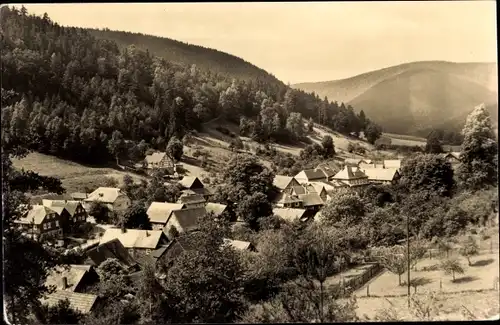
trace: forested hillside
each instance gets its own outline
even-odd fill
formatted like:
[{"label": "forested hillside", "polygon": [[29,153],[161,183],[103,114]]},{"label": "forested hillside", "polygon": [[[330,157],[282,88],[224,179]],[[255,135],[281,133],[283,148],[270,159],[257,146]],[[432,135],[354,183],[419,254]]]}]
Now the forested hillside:
[{"label": "forested hillside", "polygon": [[188,65],[195,64],[197,68],[205,71],[209,71],[244,80],[261,80],[283,86],[283,83],[275,77],[267,72],[240,58],[217,50],[182,42],[167,38],[128,32],[97,29],[87,29],[91,35],[99,39],[115,41],[121,50],[133,45],[144,51],[149,51],[152,55],[160,57],[175,63]]},{"label": "forested hillside", "polygon": [[20,10],[3,7],[1,12],[2,80],[2,135],[5,141],[21,141],[37,151],[75,160],[94,163],[106,161],[113,157],[124,156],[133,160],[141,159],[147,146],[163,150],[172,137],[182,138],[189,130],[200,130],[204,122],[219,118],[240,125],[240,134],[250,136],[258,142],[300,140],[304,133],[303,119],[312,119],[344,134],[365,132],[373,142],[380,133],[378,126],[370,122],[362,113],[355,115],[353,108],[301,91],[291,89],[280,82],[260,78],[245,80],[198,68],[195,64],[180,64],[152,55],[152,51],[143,51],[134,45],[121,49],[115,41],[96,38],[88,31],[80,28],[62,27],[51,21],[47,15],[40,17],[29,15],[24,7]]}]

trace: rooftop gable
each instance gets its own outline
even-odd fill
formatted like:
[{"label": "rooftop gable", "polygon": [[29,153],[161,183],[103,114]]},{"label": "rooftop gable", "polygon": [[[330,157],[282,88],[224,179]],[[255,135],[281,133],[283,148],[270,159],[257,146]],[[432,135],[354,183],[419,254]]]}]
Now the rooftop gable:
[{"label": "rooftop gable", "polygon": [[95,202],[111,203],[111,204],[115,202],[119,196],[124,195],[126,195],[118,188],[104,187],[100,187],[97,189],[89,194],[87,199],[84,200],[87,202],[92,202],[97,201]]},{"label": "rooftop gable", "polygon": [[164,234],[161,230],[149,230],[131,229],[127,229],[123,232],[121,228],[111,228],[106,230],[100,240],[100,243],[105,243],[112,240],[117,239],[122,243],[125,248],[153,249],[156,249],[161,239]]},{"label": "rooftop gable", "polygon": [[160,223],[165,224],[173,211],[178,210],[185,208],[185,204],[181,203],[155,202],[152,202],[147,211],[147,214],[151,223]]}]

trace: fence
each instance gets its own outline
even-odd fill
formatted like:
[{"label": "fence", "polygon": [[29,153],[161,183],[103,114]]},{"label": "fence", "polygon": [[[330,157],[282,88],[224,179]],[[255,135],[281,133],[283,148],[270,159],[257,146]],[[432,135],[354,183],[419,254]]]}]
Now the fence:
[{"label": "fence", "polygon": [[375,276],[379,274],[383,269],[381,265],[377,263],[368,263],[364,265],[369,265],[361,274],[357,274],[350,276],[345,276],[341,277],[341,280],[336,284],[331,285],[341,291],[342,296],[348,295],[360,288],[368,282]]}]

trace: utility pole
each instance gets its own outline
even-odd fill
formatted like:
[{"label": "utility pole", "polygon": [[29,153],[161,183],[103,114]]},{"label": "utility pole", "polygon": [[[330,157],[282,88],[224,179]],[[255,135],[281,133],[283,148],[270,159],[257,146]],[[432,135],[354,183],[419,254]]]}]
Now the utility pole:
[{"label": "utility pole", "polygon": [[410,308],[410,247],[409,228],[410,230],[409,223],[409,213],[407,213],[406,215],[406,219],[407,247],[407,298],[408,308]]}]

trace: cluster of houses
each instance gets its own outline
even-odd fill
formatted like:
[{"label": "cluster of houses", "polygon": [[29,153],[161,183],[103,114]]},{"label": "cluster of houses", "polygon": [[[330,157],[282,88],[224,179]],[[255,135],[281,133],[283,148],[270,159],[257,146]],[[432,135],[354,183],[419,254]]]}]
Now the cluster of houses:
[{"label": "cluster of houses", "polygon": [[[160,280],[165,277],[165,269],[159,266],[166,266],[185,250],[190,249],[192,244],[178,233],[197,231],[199,218],[208,213],[212,213],[216,218],[226,214],[234,224],[242,221],[232,219],[227,205],[211,202],[213,194],[197,177],[184,177],[179,182],[182,187],[182,194],[177,202],[152,202],[148,208],[147,213],[151,226],[151,230],[117,228],[113,226],[107,227],[95,243],[86,247],[86,262],[81,265],[73,265],[63,270],[54,270],[47,279],[47,284],[56,286],[56,290],[43,300],[50,305],[67,298],[73,307],[84,313],[90,312],[98,303],[97,296],[87,292],[89,286],[99,281],[95,268],[108,259],[115,258],[128,272],[130,279],[137,279],[146,263],[156,265],[157,276]],[[280,175],[276,175],[273,182],[279,193],[274,202],[273,215],[288,221],[307,221],[319,216],[318,212],[334,191],[340,188],[351,188],[355,190],[373,183],[380,184],[393,184],[398,181],[401,160],[386,160],[378,162],[365,159],[345,159],[340,163],[336,161],[320,163],[315,169],[303,170],[293,177]],[[71,227],[86,223],[89,219],[88,211],[93,202],[104,204],[110,211],[122,211],[130,206],[131,200],[118,188],[101,187],[90,193],[73,193],[70,200],[57,200],[43,199],[32,206],[16,223],[28,234],[39,240],[57,239],[59,243],[71,231]],[[224,238],[224,245],[229,245],[238,250],[256,251],[255,247],[249,242],[235,240]],[[156,168],[167,161],[164,155],[154,154],[145,160]],[[443,155],[454,165],[459,158],[454,152]]]}]

